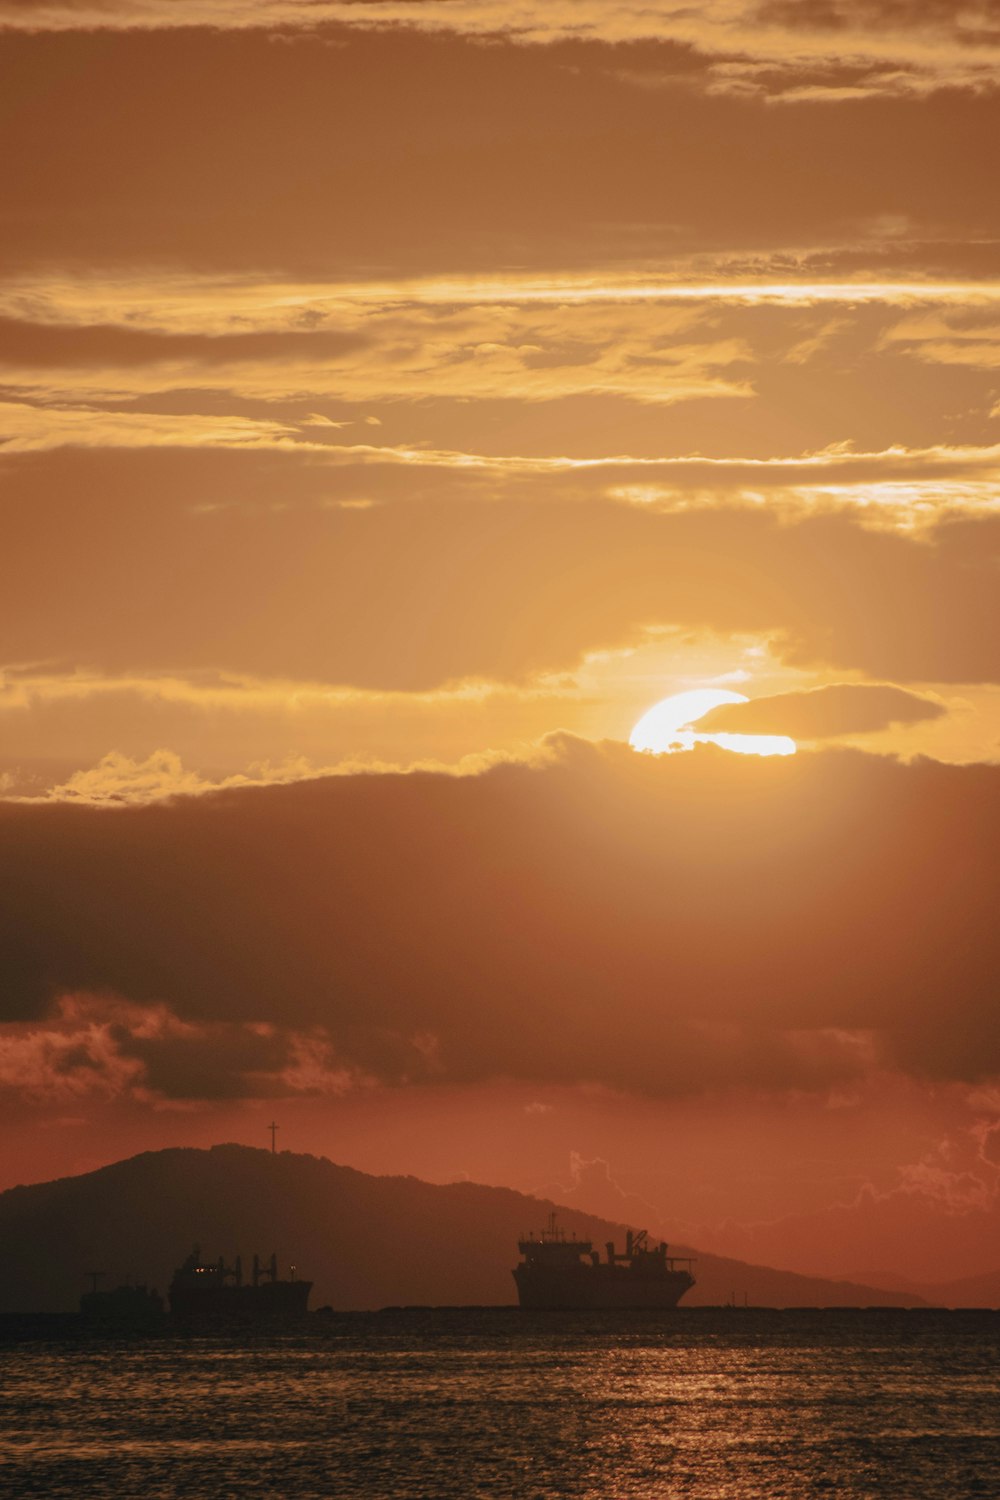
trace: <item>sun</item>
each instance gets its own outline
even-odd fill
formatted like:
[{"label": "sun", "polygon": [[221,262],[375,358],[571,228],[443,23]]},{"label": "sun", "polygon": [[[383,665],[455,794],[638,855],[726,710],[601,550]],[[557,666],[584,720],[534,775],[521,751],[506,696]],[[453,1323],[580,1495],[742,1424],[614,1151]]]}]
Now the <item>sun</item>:
[{"label": "sun", "polygon": [[745,703],[749,701],[745,695],[727,689],[699,688],[669,696],[651,707],[634,726],[628,741],[636,751],[663,753],[692,749],[697,743],[710,743],[736,753],[766,756],[795,754],[796,742],[787,736],[734,733],[730,732],[700,733],[691,727],[708,712],[725,704]]}]

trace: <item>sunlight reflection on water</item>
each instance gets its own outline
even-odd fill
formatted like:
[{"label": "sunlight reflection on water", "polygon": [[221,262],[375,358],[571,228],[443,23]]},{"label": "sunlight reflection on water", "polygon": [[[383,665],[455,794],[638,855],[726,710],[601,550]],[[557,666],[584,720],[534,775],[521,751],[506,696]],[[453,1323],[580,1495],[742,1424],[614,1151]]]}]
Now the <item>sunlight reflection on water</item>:
[{"label": "sunlight reflection on water", "polygon": [[343,1315],[321,1333],[255,1343],[202,1339],[0,1347],[0,1482],[6,1495],[59,1497],[278,1496],[304,1500],[357,1495],[396,1497],[548,1496],[599,1497],[697,1496],[721,1500],[830,1494],[850,1500],[879,1495],[929,1500],[1000,1493],[1000,1425],[996,1416],[1000,1314],[895,1313],[775,1313],[690,1309],[664,1316],[523,1315],[509,1309]]}]

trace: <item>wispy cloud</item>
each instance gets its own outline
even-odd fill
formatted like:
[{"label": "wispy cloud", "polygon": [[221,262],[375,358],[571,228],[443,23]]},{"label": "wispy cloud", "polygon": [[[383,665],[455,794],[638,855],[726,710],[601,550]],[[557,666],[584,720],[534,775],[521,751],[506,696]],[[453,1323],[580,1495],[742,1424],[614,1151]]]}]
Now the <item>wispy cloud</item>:
[{"label": "wispy cloud", "polygon": [[[226,284],[196,277],[167,281],[158,295],[146,280],[0,282],[1,364],[7,400],[0,415],[8,441],[25,448],[59,440],[51,431],[91,445],[133,443],[143,416],[147,442],[279,444],[295,424],[317,443],[379,422],[378,409],[397,404],[433,411],[434,427],[463,428],[461,408],[476,403],[630,402],[652,411],[710,401],[765,401],[777,370],[807,364],[813,377],[829,385],[847,360],[882,382],[895,377],[900,357],[945,369],[958,363],[987,372],[996,365],[998,282],[819,282],[801,274],[783,280],[652,283],[638,275],[613,281],[570,274],[553,278],[404,281],[367,285],[263,285],[252,279]],[[49,417],[22,408],[47,408]]]},{"label": "wispy cloud", "polygon": [[[849,508],[864,524],[908,530],[934,525],[943,515],[992,513],[998,506],[1000,446],[936,446],[922,449],[892,448],[878,452],[852,452],[847,444],[816,453],[774,458],[641,457],[622,453],[599,457],[500,455],[409,445],[317,441],[312,421],[295,424],[243,418],[159,415],[88,408],[47,407],[0,402],[0,429],[10,455],[65,448],[200,448],[266,450],[307,459],[313,472],[326,470],[331,476],[356,473],[365,506],[407,497],[409,482],[422,474],[448,476],[453,498],[496,498],[498,484],[512,499],[603,499],[670,512],[719,505],[782,505],[794,514]],[[333,493],[323,503],[339,507],[346,498]],[[362,503],[353,487],[346,497],[355,508]],[[402,491],[391,476],[406,476]]]},{"label": "wispy cloud", "polygon": [[154,447],[215,448],[282,448],[304,444],[284,423],[233,416],[211,416],[194,413],[182,416],[116,412],[84,405],[64,406],[31,405],[26,402],[0,401],[0,452],[29,453],[64,447],[101,448],[150,448]]},{"label": "wispy cloud", "polygon": [[[1000,303],[1000,280],[993,278],[944,279],[928,275],[906,278],[857,275],[839,278],[817,274],[817,263],[833,255],[833,247],[759,252],[749,273],[746,254],[682,258],[669,276],[649,266],[610,270],[553,269],[549,274],[516,272],[320,281],[257,277],[247,274],[180,273],[168,268],[154,278],[146,271],[112,267],[102,277],[80,277],[52,272],[11,274],[0,280],[0,309],[5,317],[47,325],[118,326],[127,318],[136,332],[187,333],[200,329],[202,347],[232,358],[233,343],[212,346],[210,338],[243,334],[249,340],[251,333],[286,331],[305,339],[328,319],[333,332],[349,335],[358,310],[392,314],[425,306],[453,308],[594,303],[717,302],[801,305],[882,303],[907,306],[940,303]],[[134,353],[169,355],[171,345],[135,338]],[[352,320],[338,326],[340,315]]]}]

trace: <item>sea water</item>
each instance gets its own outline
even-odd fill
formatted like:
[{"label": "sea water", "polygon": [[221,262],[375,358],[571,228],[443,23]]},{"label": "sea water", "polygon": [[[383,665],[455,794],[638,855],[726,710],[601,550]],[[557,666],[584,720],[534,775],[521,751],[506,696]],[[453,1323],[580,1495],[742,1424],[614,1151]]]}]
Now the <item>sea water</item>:
[{"label": "sea water", "polygon": [[925,1311],[785,1311],[684,1308],[661,1314],[523,1314],[515,1309],[391,1310],[375,1314],[342,1314],[299,1334],[256,1339],[173,1337],[0,1345],[0,1495],[149,1500],[182,1495],[217,1500],[269,1496],[300,1500],[340,1497],[502,1497],[759,1497],[901,1497],[906,1500],[1000,1495],[1000,1313]]}]

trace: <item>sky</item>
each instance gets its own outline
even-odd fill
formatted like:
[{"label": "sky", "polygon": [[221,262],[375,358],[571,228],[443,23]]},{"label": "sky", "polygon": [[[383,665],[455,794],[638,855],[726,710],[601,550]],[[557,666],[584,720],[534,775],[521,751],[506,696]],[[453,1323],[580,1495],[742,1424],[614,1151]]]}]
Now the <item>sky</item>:
[{"label": "sky", "polygon": [[[1000,1268],[1000,1036],[996,1016],[1000,842],[1000,211],[993,144],[1000,128],[1000,4],[986,0],[696,0],[692,5],[512,0],[0,0],[0,557],[0,1125],[0,1187],[82,1171],[143,1149],[232,1139],[314,1152],[363,1169],[540,1191],[716,1252],[826,1275],[889,1273],[938,1281]],[[717,703],[660,754],[629,748],[633,726],[659,701],[695,691]],[[754,734],[794,740],[795,755],[733,754]]]}]

